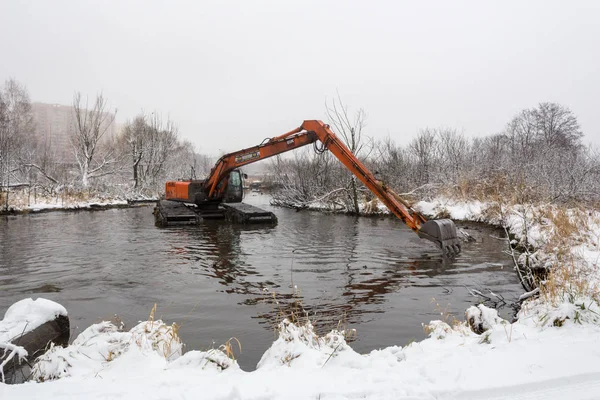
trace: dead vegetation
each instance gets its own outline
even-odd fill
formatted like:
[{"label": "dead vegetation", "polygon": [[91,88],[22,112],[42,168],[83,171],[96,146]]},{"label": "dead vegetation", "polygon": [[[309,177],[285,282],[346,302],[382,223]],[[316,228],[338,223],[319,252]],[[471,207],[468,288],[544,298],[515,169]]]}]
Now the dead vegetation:
[{"label": "dead vegetation", "polygon": [[341,311],[341,314],[337,316],[335,325],[329,318],[327,321],[320,319],[320,314],[315,310],[311,312],[304,306],[301,291],[295,288],[292,296],[286,297],[274,292],[269,293],[275,308],[275,318],[270,320],[276,337],[280,336],[283,322],[292,324],[298,327],[309,327],[314,330],[317,337],[323,336],[316,331],[327,332],[336,331],[343,336],[346,342],[351,342],[357,339],[357,331],[353,328],[349,328],[349,322],[345,311]]}]

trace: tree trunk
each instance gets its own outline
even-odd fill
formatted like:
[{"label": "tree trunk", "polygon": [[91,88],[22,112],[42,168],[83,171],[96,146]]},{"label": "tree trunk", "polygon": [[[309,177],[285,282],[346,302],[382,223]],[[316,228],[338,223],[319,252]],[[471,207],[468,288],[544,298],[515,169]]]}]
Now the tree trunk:
[{"label": "tree trunk", "polygon": [[[354,212],[357,216],[359,214],[358,195],[356,180],[356,176],[352,175],[351,182],[354,208]],[[357,146],[356,139],[356,132],[354,126],[351,129],[351,152],[356,155]]]},{"label": "tree trunk", "polygon": [[88,160],[85,160],[83,164],[82,171],[82,184],[84,188],[87,188],[89,185],[89,164]]},{"label": "tree trunk", "polygon": [[10,184],[10,166],[9,164],[6,170],[6,178],[7,176],[6,182],[7,182],[5,202],[5,211],[8,211],[9,206],[9,202]]},{"label": "tree trunk", "polygon": [[351,182],[353,199],[354,211],[355,214],[358,215],[360,210],[359,209],[358,197],[358,193],[356,181],[356,177],[353,176]]},{"label": "tree trunk", "polygon": [[139,164],[135,163],[133,165],[133,173],[134,185],[134,189],[137,189],[139,185],[138,170],[138,165]]}]

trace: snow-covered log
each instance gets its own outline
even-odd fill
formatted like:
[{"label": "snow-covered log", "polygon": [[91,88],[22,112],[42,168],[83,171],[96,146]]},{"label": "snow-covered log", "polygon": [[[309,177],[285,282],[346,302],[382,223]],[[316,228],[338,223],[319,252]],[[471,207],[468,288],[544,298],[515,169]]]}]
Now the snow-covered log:
[{"label": "snow-covered log", "polygon": [[51,343],[62,345],[69,343],[70,325],[66,309],[59,304],[49,300],[41,298],[34,300],[29,298],[20,301],[9,307],[0,323],[0,382],[15,382],[21,380],[18,375],[18,371],[44,352]]},{"label": "snow-covered log", "polygon": [[477,334],[481,334],[486,331],[490,329],[494,325],[499,323],[503,320],[498,316],[497,310],[492,309],[487,307],[482,304],[477,305],[479,306],[472,306],[468,309],[466,311],[465,315],[468,323],[472,331]]}]

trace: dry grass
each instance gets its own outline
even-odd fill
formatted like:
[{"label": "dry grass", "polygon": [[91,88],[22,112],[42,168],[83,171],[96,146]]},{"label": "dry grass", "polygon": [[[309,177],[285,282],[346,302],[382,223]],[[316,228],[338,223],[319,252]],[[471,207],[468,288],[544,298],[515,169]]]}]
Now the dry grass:
[{"label": "dry grass", "polygon": [[[349,343],[357,339],[357,330],[353,328],[349,328],[349,324],[345,310],[334,327],[331,323],[325,324],[319,324],[316,314],[310,315],[304,307],[301,296],[301,292],[296,288],[292,297],[292,301],[288,303],[279,301],[275,292],[272,293],[273,302],[277,309],[277,316],[273,327],[276,339],[279,336],[282,322],[286,320],[299,327],[322,325],[318,330],[327,331],[336,330],[343,335],[347,343]],[[315,329],[315,335],[318,337],[322,336]]]},{"label": "dry grass", "polygon": [[346,312],[344,312],[342,317],[339,321],[335,329],[343,334],[345,341],[348,343],[355,341],[357,338],[357,329],[348,327],[349,323],[347,317]]},{"label": "dry grass", "polygon": [[302,303],[301,293],[296,289],[292,297],[292,301],[288,303],[279,300],[276,292],[272,292],[271,295],[275,306],[277,310],[274,327],[276,332],[281,322],[286,319],[296,325],[305,325],[309,320],[309,316]]},{"label": "dry grass", "polygon": [[531,203],[540,204],[549,201],[552,197],[543,186],[533,186],[527,181],[525,177],[515,177],[509,178],[506,174],[498,173],[491,173],[488,178],[484,180],[478,177],[473,177],[468,175],[458,178],[456,183],[452,185],[448,184],[438,190],[437,193],[432,193],[433,196],[438,195],[465,200],[475,200],[487,202],[499,201],[504,204],[518,204]]},{"label": "dry grass", "polygon": [[581,298],[592,298],[597,304],[600,299],[600,293],[597,283],[597,272],[595,266],[589,265],[577,255],[573,253],[573,247],[590,241],[590,233],[594,231],[589,223],[597,223],[590,216],[588,212],[580,208],[564,208],[552,207],[544,209],[540,212],[541,216],[547,220],[551,229],[548,239],[541,249],[555,257],[553,264],[545,278],[539,283],[540,295],[546,302],[555,306],[565,301],[572,303]]},{"label": "dry grass", "polygon": [[503,218],[504,213],[504,209],[500,202],[494,201],[489,203],[487,207],[482,210],[482,216],[483,220],[488,221],[493,221],[498,220]]},{"label": "dry grass", "polygon": [[554,267],[550,272],[546,280],[540,283],[540,294],[544,300],[556,306],[566,300],[572,303],[578,298],[589,297],[598,303],[600,299],[600,290],[594,283],[595,276],[595,271],[585,270],[572,256],[570,260],[564,260],[561,264]]},{"label": "dry grass", "polygon": [[167,359],[171,357],[182,350],[182,342],[179,333],[179,327],[175,322],[170,326],[155,320],[155,315],[157,308],[157,304],[155,303],[144,326],[144,332],[150,341],[154,349],[160,353]]},{"label": "dry grass", "polygon": [[376,197],[368,201],[366,197],[363,197],[362,201],[363,205],[363,213],[366,214],[376,214],[380,212],[379,209],[379,201]]},{"label": "dry grass", "polygon": [[463,323],[459,320],[453,314],[449,312],[451,305],[447,304],[443,308],[436,299],[432,297],[431,303],[436,305],[434,309],[440,316],[442,321],[453,327]]},{"label": "dry grass", "polygon": [[582,232],[587,232],[589,229],[589,218],[583,210],[576,208],[571,208],[568,213],[564,208],[559,208],[550,219],[554,226],[556,231],[554,237],[562,240],[569,239],[580,242],[581,240]]},{"label": "dry grass", "polygon": [[155,319],[155,315],[157,308],[157,303],[155,303],[150,313],[148,318],[148,322],[153,323]]},{"label": "dry grass", "polygon": [[516,203],[523,199],[532,197],[531,192],[526,185],[509,182],[505,176],[499,174],[492,176],[487,180],[475,179],[468,177],[463,177],[459,178],[457,184],[452,186],[448,185],[438,191],[438,195],[466,200],[490,201],[494,201],[502,199],[505,202]]},{"label": "dry grass", "polygon": [[219,347],[219,351],[220,350],[227,355],[226,356],[232,360],[236,360],[233,343],[237,343],[237,345],[240,355],[242,352],[242,347],[241,342],[235,337],[233,337],[228,339],[225,343],[220,346]]}]

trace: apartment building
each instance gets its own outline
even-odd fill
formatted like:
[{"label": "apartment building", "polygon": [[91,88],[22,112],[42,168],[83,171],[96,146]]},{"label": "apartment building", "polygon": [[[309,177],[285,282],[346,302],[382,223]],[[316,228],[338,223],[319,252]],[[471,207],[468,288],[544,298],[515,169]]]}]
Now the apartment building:
[{"label": "apartment building", "polygon": [[[38,143],[51,151],[58,161],[69,162],[73,160],[73,151],[71,142],[72,138],[76,131],[76,125],[73,106],[35,102],[31,104],[35,123],[35,133]],[[109,114],[105,120],[111,122],[105,134],[102,139],[102,142],[106,142],[116,137],[118,125],[114,120],[114,115]]]}]

